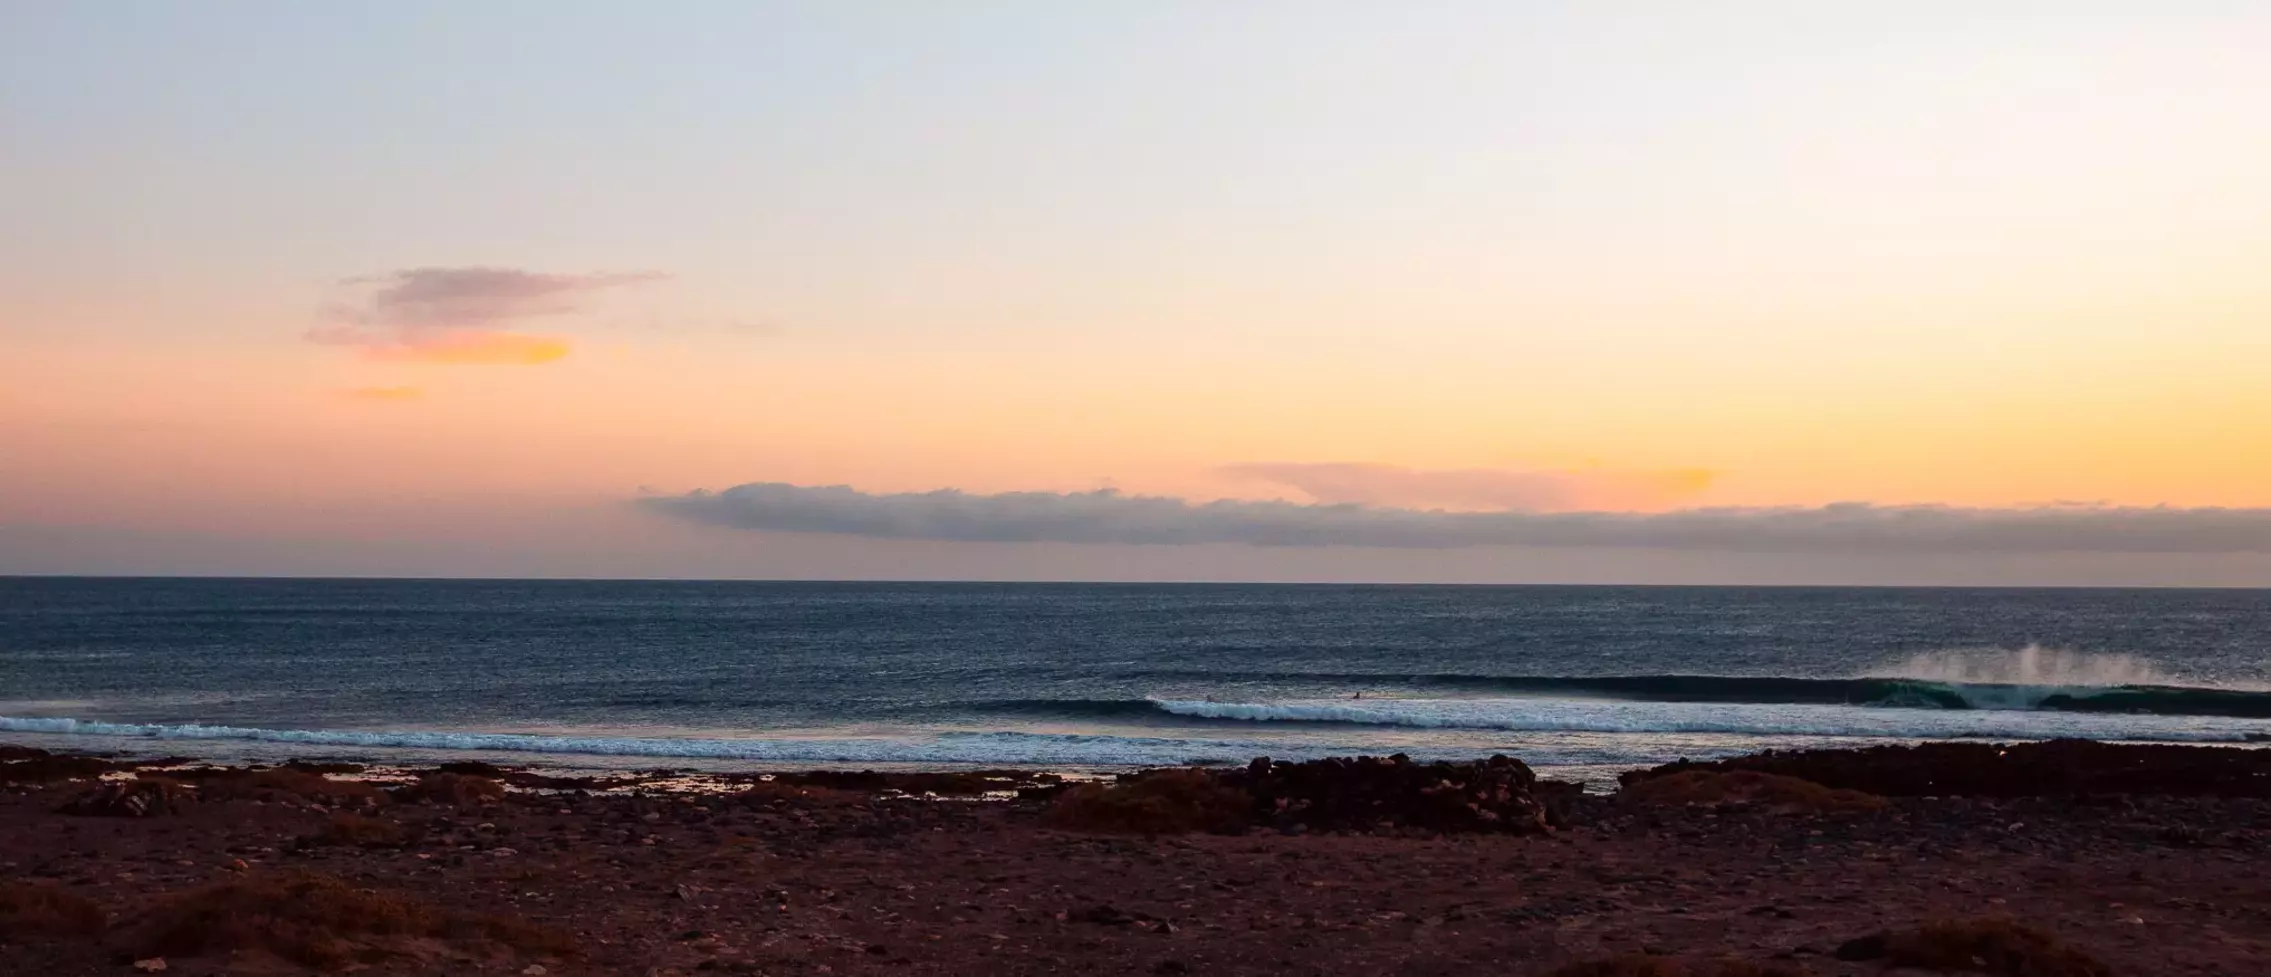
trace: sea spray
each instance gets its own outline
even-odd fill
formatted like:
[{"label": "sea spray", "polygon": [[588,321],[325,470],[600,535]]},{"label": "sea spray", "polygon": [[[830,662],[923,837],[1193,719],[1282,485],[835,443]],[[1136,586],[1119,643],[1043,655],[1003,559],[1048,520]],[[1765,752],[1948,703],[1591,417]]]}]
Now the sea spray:
[{"label": "sea spray", "polygon": [[2030,644],[2017,649],[1950,649],[1916,653],[1898,664],[1864,671],[1861,678],[1892,678],[1965,685],[2031,686],[2067,688],[2139,686],[2177,686],[2183,683],[2149,659],[2129,654],[2079,652]]}]

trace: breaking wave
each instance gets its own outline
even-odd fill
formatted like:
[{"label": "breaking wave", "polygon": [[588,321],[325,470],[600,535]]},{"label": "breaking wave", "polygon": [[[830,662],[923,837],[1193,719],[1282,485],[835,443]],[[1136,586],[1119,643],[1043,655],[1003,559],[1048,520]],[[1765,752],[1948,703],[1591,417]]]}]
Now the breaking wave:
[{"label": "breaking wave", "polygon": [[[67,718],[0,717],[0,733],[109,737],[165,741],[242,741],[303,747],[459,751],[490,753],[644,757],[783,763],[1038,764],[1095,765],[1174,765],[1210,758],[1244,758],[1272,751],[1264,744],[1231,740],[992,732],[943,733],[928,737],[882,738],[781,738],[777,739],[575,736],[446,731],[377,731],[288,729],[192,724],[115,723]],[[1343,744],[1319,744],[1310,750],[1279,750],[1279,755],[1359,752]]]},{"label": "breaking wave", "polygon": [[[1838,706],[1613,702],[1541,699],[1363,699],[1237,703],[1148,699],[1128,706],[1164,716],[1245,724],[1284,724],[1266,736],[1124,735],[1006,731],[954,731],[912,736],[732,738],[543,735],[462,731],[374,731],[122,723],[63,718],[0,717],[0,732],[171,741],[236,741],[306,747],[676,758],[794,764],[1167,765],[1265,755],[1294,758],[1402,751],[1449,756],[1548,745],[1530,736],[1558,734],[1726,734],[1745,737],[1812,737],[1854,739],[2022,739],[2081,738],[2113,741],[2244,742],[2271,740],[2271,723],[2178,717],[1972,710],[1855,709]],[[1464,733],[1453,739],[1391,745],[1378,737],[1393,728]],[[1331,724],[1328,732],[1293,724]]]},{"label": "breaking wave", "polygon": [[1151,707],[1170,714],[1200,719],[1505,731],[1509,732],[1692,733],[1918,739],[1968,738],[2019,739],[2083,738],[2087,739],[2222,742],[2252,742],[2271,737],[2271,722],[2214,717],[2022,711],[1906,709],[1860,709],[1815,704],[1647,703],[1524,698],[1520,699],[1434,699],[1292,700],[1268,702],[1153,700]]},{"label": "breaking wave", "polygon": [[[1316,700],[1328,706],[1345,706],[1352,716],[1367,714],[1380,703],[1406,700],[1459,701],[1424,694],[1433,689],[1452,689],[1470,696],[1479,693],[1513,694],[1548,699],[1575,699],[1657,703],[1807,705],[1972,711],[2019,711],[2271,719],[2271,691],[2147,685],[2095,686],[1944,682],[1902,678],[1804,679],[1800,678],[1645,675],[1579,678],[1557,677],[1428,676],[1396,680],[1370,675],[1372,697]],[[1161,696],[1151,699],[1021,699],[953,704],[981,713],[1131,719],[1160,708],[1160,701],[1189,705],[1169,712],[1204,717],[1203,706],[1228,704],[1179,696]]]}]

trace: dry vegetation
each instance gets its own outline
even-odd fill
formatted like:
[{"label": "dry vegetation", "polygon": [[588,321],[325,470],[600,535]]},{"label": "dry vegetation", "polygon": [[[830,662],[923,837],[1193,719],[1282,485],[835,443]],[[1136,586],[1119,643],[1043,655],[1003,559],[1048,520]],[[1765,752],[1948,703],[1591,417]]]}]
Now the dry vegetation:
[{"label": "dry vegetation", "polygon": [[333,814],[322,828],[301,840],[308,845],[371,848],[387,848],[400,847],[412,841],[412,834],[405,826],[393,821],[343,812]]},{"label": "dry vegetation", "polygon": [[782,781],[757,781],[727,796],[732,803],[746,807],[758,807],[774,805],[808,809],[857,807],[868,803],[872,796],[856,791],[826,787],[804,786]]},{"label": "dry vegetation", "polygon": [[330,761],[293,760],[282,764],[283,768],[316,774],[361,774],[368,768],[364,765],[357,763]]},{"label": "dry vegetation", "polygon": [[288,767],[271,768],[204,774],[200,772],[183,772],[198,785],[199,796],[206,800],[256,800],[270,802],[284,801],[338,805],[367,805],[382,802],[384,796],[377,786],[363,781],[336,780],[319,773]]},{"label": "dry vegetation", "polygon": [[2111,967],[2080,949],[2067,945],[2045,932],[2004,917],[1934,921],[1909,930],[1890,931],[1852,941],[1839,949],[1839,957],[1851,960],[1881,960],[1890,966],[1949,971],[1968,971],[2008,977],[2112,977]]},{"label": "dry vegetation", "polygon": [[1883,797],[1852,790],[1832,788],[1794,777],[1745,771],[1727,773],[1693,770],[1629,783],[1620,790],[1619,797],[1627,802],[1645,805],[1751,805],[1815,813],[1831,813],[1873,811],[1888,806]]},{"label": "dry vegetation", "polygon": [[992,793],[1007,794],[1023,789],[1052,785],[1062,781],[1058,775],[1014,770],[978,770],[972,771],[932,772],[816,771],[774,774],[769,782],[795,786],[809,786],[874,794],[892,792],[917,795],[970,796]]},{"label": "dry vegetation", "polygon": [[89,937],[99,934],[105,926],[105,916],[98,907],[77,895],[57,887],[18,882],[0,886],[0,942],[21,942],[78,937]]},{"label": "dry vegetation", "polygon": [[1163,834],[1197,832],[1233,832],[1246,827],[1253,815],[1253,800],[1246,792],[1223,786],[1211,773],[1199,770],[1161,770],[1115,784],[1083,784],[1064,791],[1044,817],[1045,825],[1069,830],[1145,834]]},{"label": "dry vegetation", "polygon": [[440,772],[427,775],[412,784],[396,789],[395,796],[403,800],[466,807],[475,807],[497,802],[505,796],[505,787],[496,780],[471,774]]},{"label": "dry vegetation", "polygon": [[1804,977],[1804,972],[1791,965],[1732,959],[1634,955],[1567,964],[1547,972],[1543,977]]},{"label": "dry vegetation", "polygon": [[197,791],[188,785],[168,779],[139,779],[131,781],[103,783],[72,797],[56,810],[61,813],[85,816],[146,817],[179,814],[195,806],[198,800]]},{"label": "dry vegetation", "polygon": [[93,777],[119,768],[118,764],[92,757],[74,756],[25,755],[17,754],[23,758],[8,762],[0,762],[0,783],[44,783]]},{"label": "dry vegetation", "polygon": [[418,941],[440,940],[466,956],[491,956],[500,951],[538,957],[562,957],[574,953],[573,941],[565,935],[518,919],[453,913],[397,895],[358,889],[334,877],[296,872],[257,876],[195,889],[168,898],[122,929],[120,946],[134,957],[196,957],[249,951],[265,953],[302,966],[328,969],[419,954]]}]

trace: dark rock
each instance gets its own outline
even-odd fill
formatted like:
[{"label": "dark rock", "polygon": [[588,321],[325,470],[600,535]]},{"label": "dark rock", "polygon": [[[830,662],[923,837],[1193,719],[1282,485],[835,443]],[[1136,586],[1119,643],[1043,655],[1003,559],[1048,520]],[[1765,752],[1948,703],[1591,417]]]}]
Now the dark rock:
[{"label": "dark rock", "polygon": [[496,780],[469,774],[438,772],[424,776],[414,783],[394,788],[389,792],[398,800],[469,807],[500,802],[507,795],[504,786]]},{"label": "dark rock", "polygon": [[1538,780],[1530,786],[1531,795],[1543,806],[1547,823],[1555,827],[1564,827],[1577,823],[1580,806],[1586,792],[1584,783],[1549,780]]},{"label": "dark rock", "polygon": [[189,785],[171,781],[150,779],[107,783],[73,798],[59,809],[60,813],[84,816],[149,817],[181,813],[196,804],[197,790]]},{"label": "dark rock", "polygon": [[868,793],[934,794],[946,796],[971,796],[992,793],[1022,792],[1029,789],[1057,784],[1061,777],[1014,770],[977,770],[952,772],[813,771],[770,775],[773,783],[795,786],[809,786]]},{"label": "dark rock", "polygon": [[1832,955],[1838,960],[1852,962],[1873,960],[1885,957],[1889,951],[1888,944],[1889,938],[1887,933],[1877,933],[1845,941],[1838,946]]},{"label": "dark rock", "polygon": [[42,751],[33,751],[40,754],[11,762],[0,763],[0,783],[39,783],[95,777],[119,768],[118,764],[92,757],[47,755]]},{"label": "dark rock", "polygon": [[1678,762],[1622,775],[1619,783],[1629,784],[1689,771],[1733,772],[1747,771],[1799,778],[1829,787],[1856,790],[1884,796],[2002,797],[2166,794],[2170,795],[2271,798],[2271,751],[2223,747],[2110,744],[2076,739],[2021,744],[1945,743],[1835,750],[1770,751],[1708,763]]},{"label": "dark rock", "polygon": [[1107,904],[1101,904],[1067,913],[1067,921],[1105,925],[1128,925],[1136,922],[1137,918]]},{"label": "dark rock", "polygon": [[1252,795],[1258,823],[1286,831],[1372,831],[1387,823],[1416,832],[1533,834],[1548,831],[1545,808],[1532,793],[1537,781],[1533,772],[1518,760],[1501,755],[1473,763],[1416,763],[1400,754],[1389,757],[1332,758],[1295,764],[1258,758],[1244,768],[1216,772],[1222,783]]}]

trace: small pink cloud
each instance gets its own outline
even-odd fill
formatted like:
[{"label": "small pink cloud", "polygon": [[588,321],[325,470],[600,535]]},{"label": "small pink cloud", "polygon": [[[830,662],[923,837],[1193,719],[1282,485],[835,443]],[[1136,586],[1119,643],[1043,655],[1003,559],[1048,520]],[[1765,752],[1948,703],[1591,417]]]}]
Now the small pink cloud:
[{"label": "small pink cloud", "polygon": [[385,361],[490,365],[536,365],[566,357],[571,345],[565,339],[522,333],[513,328],[522,320],[578,313],[597,292],[664,279],[660,272],[553,274],[505,268],[467,267],[427,267],[350,280],[347,285],[370,287],[358,300],[337,305],[328,310],[333,323],[308,332],[310,342],[362,348],[366,356]]},{"label": "small pink cloud", "polygon": [[1627,471],[1600,469],[1541,470],[1479,469],[1421,470],[1383,464],[1345,463],[1251,463],[1226,466],[1220,470],[1231,476],[1289,487],[1319,503],[1462,511],[1648,510],[1663,507],[1700,494],[1716,475],[1708,470]]}]

